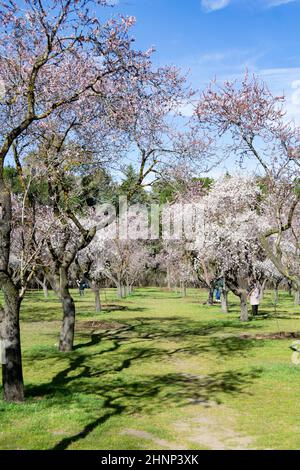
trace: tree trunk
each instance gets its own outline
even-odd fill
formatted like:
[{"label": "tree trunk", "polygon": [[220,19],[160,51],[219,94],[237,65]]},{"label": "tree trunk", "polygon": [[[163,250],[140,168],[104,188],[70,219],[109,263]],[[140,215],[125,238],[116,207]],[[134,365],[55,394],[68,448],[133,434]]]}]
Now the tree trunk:
[{"label": "tree trunk", "polygon": [[207,303],[209,305],[213,305],[213,298],[214,288],[209,288],[208,298]]},{"label": "tree trunk", "polygon": [[295,292],[294,303],[294,305],[298,306],[299,304],[300,306],[300,291],[298,288]]},{"label": "tree trunk", "polygon": [[19,293],[10,279],[8,277],[5,282],[2,281],[2,289],[4,296],[4,308],[1,313],[2,318],[0,334],[2,354],[2,368],[3,394],[4,400],[10,402],[22,402],[24,399],[24,390],[22,366],[22,361],[20,335],[19,317],[20,305]]},{"label": "tree trunk", "polygon": [[3,392],[4,400],[10,402],[20,402],[24,400],[24,391],[22,367],[19,318],[20,304],[19,292],[8,273],[8,267],[10,251],[10,244],[12,216],[11,197],[10,191],[6,186],[4,181],[2,172],[3,166],[1,166],[0,185],[0,287],[2,290],[4,298],[4,307],[0,309],[0,335],[2,355],[2,370]]},{"label": "tree trunk", "polygon": [[267,279],[265,279],[261,285],[261,290],[260,301],[262,301],[264,297],[265,288],[267,281]]},{"label": "tree trunk", "polygon": [[279,293],[277,285],[274,289],[274,303],[277,305],[279,301]]},{"label": "tree trunk", "polygon": [[171,267],[167,266],[167,287],[170,292],[171,290],[171,279],[170,272],[170,268]]},{"label": "tree trunk", "polygon": [[117,288],[117,295],[120,300],[122,297],[122,290],[121,285],[122,284],[118,283]]},{"label": "tree trunk", "polygon": [[48,290],[47,281],[47,277],[45,276],[42,282],[41,280],[37,278],[36,281],[39,287],[40,286],[41,286],[43,290],[44,296],[46,298],[48,298]]},{"label": "tree trunk", "polygon": [[118,298],[120,298],[121,299],[126,297],[126,287],[125,285],[120,283],[120,284],[117,285],[117,292]]},{"label": "tree trunk", "polygon": [[60,268],[60,296],[62,305],[63,313],[63,318],[60,336],[59,349],[61,352],[65,352],[72,351],[74,343],[75,323],[75,305],[73,299],[70,294],[68,284],[67,272],[64,268]]},{"label": "tree trunk", "polygon": [[181,293],[183,297],[186,297],[187,295],[186,284],[183,280],[181,283]]},{"label": "tree trunk", "polygon": [[249,315],[247,301],[247,294],[243,292],[239,295],[240,299],[240,321],[245,322],[249,321]]},{"label": "tree trunk", "polygon": [[290,282],[288,282],[288,294],[291,298],[292,294],[292,283]]},{"label": "tree trunk", "polygon": [[121,298],[125,298],[126,296],[126,287],[123,285],[121,285]]},{"label": "tree trunk", "polygon": [[100,287],[97,285],[96,284],[93,288],[94,293],[95,297],[95,307],[96,313],[100,313],[102,309],[101,303],[100,292]]},{"label": "tree trunk", "polygon": [[47,299],[49,295],[48,293],[48,289],[47,282],[45,279],[42,286],[45,299]]},{"label": "tree trunk", "polygon": [[229,312],[228,303],[228,290],[223,288],[221,294],[221,309],[223,313],[227,313]]},{"label": "tree trunk", "polygon": [[132,287],[129,282],[128,283],[127,281],[126,288],[127,295],[131,295],[132,291]]}]

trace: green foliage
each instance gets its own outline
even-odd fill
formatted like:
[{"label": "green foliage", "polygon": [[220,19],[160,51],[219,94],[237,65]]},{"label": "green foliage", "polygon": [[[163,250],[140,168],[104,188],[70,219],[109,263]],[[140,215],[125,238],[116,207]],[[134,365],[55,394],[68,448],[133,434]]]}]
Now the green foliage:
[{"label": "green foliage", "polygon": [[193,178],[193,181],[201,183],[202,187],[208,190],[210,189],[214,182],[214,179],[210,177],[200,177],[196,178]]},{"label": "green foliage", "polygon": [[177,189],[176,185],[170,182],[159,180],[153,185],[152,190],[152,197],[154,201],[161,205],[166,204],[164,203],[172,202],[176,193]]},{"label": "green foliage", "polygon": [[[162,205],[173,201],[178,194],[186,192],[189,189],[190,181],[183,178],[182,180],[176,179],[170,181],[168,180],[160,179],[153,184],[151,196],[154,201]],[[211,187],[214,181],[211,177],[193,177],[191,183],[201,183],[201,186],[208,191]]]},{"label": "green foliage", "polygon": [[139,177],[137,173],[132,165],[128,165],[124,172],[124,176],[119,186],[118,191],[118,195],[128,196],[130,199],[130,203],[133,204],[139,203],[142,204],[149,202],[149,195],[145,189],[139,183]]},{"label": "green foliage", "polygon": [[4,173],[3,171],[5,183],[6,182],[9,186],[12,192],[12,193],[17,195],[22,193],[22,189],[19,177],[16,168],[9,165],[4,167]]},{"label": "green foliage", "polygon": [[92,206],[105,203],[114,201],[116,193],[116,187],[117,185],[113,182],[112,178],[106,170],[102,168],[98,168],[82,176],[80,184],[81,184],[81,195],[82,199],[88,206]]},{"label": "green foliage", "polygon": [[[33,199],[41,204],[49,204],[48,183],[46,177],[38,180],[34,179],[31,181],[29,189],[28,196],[32,201]],[[4,168],[4,178],[6,182],[9,186],[13,194],[18,195],[22,195],[23,191],[22,185],[16,168],[9,165]],[[29,177],[26,174],[26,169],[24,173],[25,182],[27,185]]]}]

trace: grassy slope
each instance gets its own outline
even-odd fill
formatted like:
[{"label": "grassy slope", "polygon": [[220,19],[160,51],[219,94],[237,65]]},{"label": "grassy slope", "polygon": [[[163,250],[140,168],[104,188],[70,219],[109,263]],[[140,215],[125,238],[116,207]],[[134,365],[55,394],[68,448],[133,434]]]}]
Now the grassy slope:
[{"label": "grassy slope", "polygon": [[[250,334],[281,331],[300,331],[300,313],[285,293],[281,293],[280,306],[274,318],[271,293],[267,293],[262,310],[270,315],[245,324],[238,322],[238,307],[233,297],[230,315],[221,314],[218,306],[210,307],[202,304],[206,294],[190,289],[188,298],[182,299],[179,294],[150,289],[137,290],[130,298],[120,302],[115,299],[112,291],[108,293],[107,303],[127,307],[123,309],[109,307],[102,314],[93,315],[93,299],[90,292],[81,300],[76,292],[77,318],[76,348],[73,352],[62,355],[57,352],[60,312],[59,304],[53,295],[45,302],[41,293],[29,293],[22,307],[22,340],[27,401],[24,405],[9,405],[0,401],[0,449],[175,449],[244,448],[295,449],[300,447],[299,385],[300,367],[291,363],[290,340],[270,340],[240,339],[239,334],[246,332]],[[120,329],[96,330],[82,328],[83,322],[91,320],[114,322],[114,328],[118,328],[118,322],[127,326]]]}]

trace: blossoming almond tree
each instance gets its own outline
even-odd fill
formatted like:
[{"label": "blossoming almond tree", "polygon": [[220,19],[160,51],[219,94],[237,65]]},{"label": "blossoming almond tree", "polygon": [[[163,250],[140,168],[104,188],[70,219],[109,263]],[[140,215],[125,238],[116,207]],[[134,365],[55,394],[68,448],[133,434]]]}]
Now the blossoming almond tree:
[{"label": "blossoming almond tree", "polygon": [[294,283],[295,287],[299,290],[300,280],[298,276],[289,271],[283,256],[282,244],[287,232],[293,232],[296,216],[296,211],[300,201],[299,181],[300,171],[300,130],[294,123],[289,121],[284,110],[285,100],[284,96],[273,96],[266,85],[256,77],[250,77],[246,74],[244,80],[240,83],[236,81],[228,81],[219,87],[215,80],[203,93],[196,111],[200,126],[205,128],[213,140],[220,145],[219,151],[225,158],[234,155],[242,162],[257,162],[256,173],[264,178],[264,190],[269,206],[272,210],[264,219],[265,223],[259,226],[260,242],[268,256],[282,275]]},{"label": "blossoming almond tree", "polygon": [[115,229],[113,224],[105,229],[99,230],[92,242],[79,256],[79,263],[86,272],[88,279],[91,280],[93,285],[97,285],[104,277],[114,284],[117,289],[118,296],[121,298],[126,296],[132,291],[132,287],[144,276],[147,269],[152,264],[152,260],[149,247],[145,241],[137,239],[121,239],[118,234],[118,230]]},{"label": "blossoming almond tree", "polygon": [[247,290],[254,281],[262,281],[263,274],[261,270],[261,262],[266,258],[260,245],[258,234],[259,225],[261,218],[257,212],[257,204],[260,194],[260,189],[253,180],[240,177],[225,177],[214,184],[209,193],[204,199],[205,209],[205,228],[203,237],[197,248],[199,259],[206,264],[213,265],[216,277],[225,278],[227,287],[240,299],[241,311],[240,320],[246,322],[249,318],[247,304]]},{"label": "blossoming almond tree", "polygon": [[129,201],[138,187],[144,187],[151,186],[157,181],[168,171],[179,165],[184,168],[201,165],[202,169],[209,164],[204,158],[209,156],[207,150],[208,144],[204,135],[184,117],[180,115],[180,109],[193,97],[193,92],[188,85],[186,77],[181,74],[180,70],[172,66],[167,66],[154,69],[148,74],[146,87],[145,83],[136,81],[131,83],[131,87],[127,89],[123,88],[116,96],[115,106],[111,108],[110,117],[114,126],[122,131],[128,142],[130,154],[135,155],[134,164],[137,174],[135,183],[127,195]]},{"label": "blossoming almond tree", "polygon": [[156,261],[158,262],[158,269],[166,273],[166,279],[169,291],[173,285],[174,288],[180,287],[182,296],[185,297],[187,284],[196,281],[196,277],[191,254],[186,248],[187,243],[183,238],[182,240],[164,240],[160,251],[156,257]]},{"label": "blossoming almond tree", "polygon": [[[97,167],[113,160],[118,154],[119,147],[116,133],[105,125],[104,116],[99,114],[98,96],[94,106],[91,96],[73,105],[72,111],[60,112],[59,116],[53,116],[45,120],[42,126],[33,127],[29,137],[33,137],[36,147],[35,151],[31,150],[26,160],[35,165],[36,173],[47,174],[46,184],[48,195],[48,206],[49,222],[55,220],[51,232],[46,240],[46,244],[41,265],[52,287],[57,294],[62,304],[63,318],[59,346],[60,351],[69,351],[73,349],[75,320],[75,305],[68,286],[69,270],[77,254],[91,242],[96,232],[96,220],[93,220],[93,215],[82,199],[81,186],[75,184],[86,167]],[[89,213],[92,224],[86,225],[84,219]],[[80,110],[82,105],[86,110],[83,115]],[[48,223],[46,218],[44,225]]]},{"label": "blossoming almond tree", "polygon": [[99,94],[99,88],[108,76],[121,76],[125,73],[143,73],[144,55],[131,51],[131,41],[126,34],[133,22],[132,18],[113,21],[103,24],[91,13],[90,5],[97,4],[106,5],[107,1],[90,2],[86,0],[61,0],[45,3],[41,1],[25,0],[21,2],[0,3],[0,80],[4,85],[5,92],[0,102],[0,202],[1,212],[0,235],[0,283],[4,296],[4,303],[1,326],[1,337],[3,341],[5,362],[2,368],[3,373],[4,399],[10,401],[22,401],[24,396],[19,327],[19,313],[20,303],[19,292],[9,273],[8,266],[10,252],[12,215],[11,196],[3,175],[4,164],[12,149],[13,143],[31,127],[63,109],[71,109],[76,102],[91,93]]}]

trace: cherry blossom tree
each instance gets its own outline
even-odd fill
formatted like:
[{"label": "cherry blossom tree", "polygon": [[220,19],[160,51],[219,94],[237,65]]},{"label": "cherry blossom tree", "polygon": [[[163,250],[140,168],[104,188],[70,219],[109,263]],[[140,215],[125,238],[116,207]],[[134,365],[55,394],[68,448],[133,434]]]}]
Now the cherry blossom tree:
[{"label": "cherry blossom tree", "polygon": [[300,193],[298,189],[300,158],[300,129],[287,119],[284,107],[286,103],[284,96],[273,96],[266,85],[256,77],[250,77],[246,74],[244,80],[240,83],[236,81],[228,81],[219,86],[216,81],[212,82],[202,95],[196,111],[200,126],[204,127],[214,141],[219,144],[219,152],[225,158],[234,155],[239,159],[241,163],[257,162],[256,173],[264,177],[264,196],[266,200],[265,211],[269,214],[263,219],[268,222],[259,227],[260,243],[268,257],[273,263],[281,274],[292,282],[297,290],[299,289],[299,278],[289,267],[285,262],[284,252],[282,243],[293,234],[297,211],[300,199]]},{"label": "cherry blossom tree", "polygon": [[243,178],[239,177],[226,177],[216,182],[212,187],[209,193],[204,199],[205,208],[204,235],[197,247],[199,262],[214,266],[214,274],[215,278],[221,277],[225,279],[226,285],[240,299],[241,311],[240,320],[246,322],[249,318],[247,304],[247,290],[254,281],[262,282],[263,276],[260,263],[266,258],[259,241],[258,229],[261,218],[257,212],[257,205],[260,195],[260,188],[256,185],[254,180]]},{"label": "cherry blossom tree", "polygon": [[[279,301],[279,287],[281,283],[285,280],[284,276],[278,271],[272,262],[268,259],[267,259],[262,262],[261,263],[261,272],[265,274],[265,279],[268,283],[269,285],[273,286],[274,290],[274,303],[277,305]],[[259,262],[257,262],[257,268],[259,271]]]},{"label": "cherry blossom tree", "polygon": [[299,268],[300,264],[299,251],[300,234],[299,219],[299,198],[298,189],[291,185],[290,182],[283,181],[277,184],[273,191],[265,198],[262,209],[269,225],[268,229],[264,231],[261,230],[261,243],[268,257],[283,277],[291,282],[296,292],[295,299],[295,303],[298,304],[298,299],[300,296],[300,273]]},{"label": "cherry blossom tree", "polygon": [[197,282],[191,253],[187,248],[185,239],[182,240],[163,240],[162,243],[161,249],[156,258],[159,270],[160,270],[166,273],[166,280],[168,289],[180,287],[182,296],[185,297],[187,285]]},{"label": "cherry blossom tree", "polygon": [[[80,254],[79,261],[80,265],[84,267],[88,277],[96,287],[104,277],[116,286],[118,297],[122,298],[131,293],[133,287],[145,273],[148,268],[152,265],[153,260],[146,242],[142,240],[123,239],[119,237],[118,231],[111,227],[98,231],[91,244]],[[98,295],[96,290],[96,301]]]},{"label": "cherry blossom tree", "polygon": [[1,213],[0,236],[0,283],[4,296],[4,305],[1,315],[1,336],[4,346],[5,363],[2,368],[3,372],[4,398],[9,401],[22,401],[24,396],[22,370],[19,324],[20,297],[18,289],[9,273],[8,266],[10,254],[12,222],[12,208],[11,195],[3,176],[4,163],[12,152],[14,143],[33,127],[42,124],[44,120],[63,111],[72,111],[75,102],[83,105],[83,101],[92,95],[99,100],[113,80],[124,79],[124,75],[144,74],[149,55],[133,51],[131,46],[132,42],[127,33],[133,22],[133,18],[124,18],[119,21],[112,20],[102,24],[89,8],[94,4],[107,5],[106,0],[95,2],[68,0],[60,0],[46,3],[42,1],[24,0],[23,3],[16,2],[0,3],[0,82],[4,84],[5,94],[1,93],[0,110],[0,201]]},{"label": "cherry blossom tree", "polygon": [[130,200],[137,188],[151,186],[169,171],[173,171],[174,167],[179,166],[183,169],[201,167],[203,169],[209,166],[209,141],[199,129],[183,116],[180,111],[191,99],[194,93],[187,84],[187,79],[175,66],[166,66],[153,69],[148,77],[147,86],[143,83],[135,81],[128,90],[121,90],[119,101],[115,101],[116,107],[112,107],[110,116],[115,126],[123,132],[128,142],[129,154],[135,155],[134,166],[136,170],[136,180],[126,197]]}]

